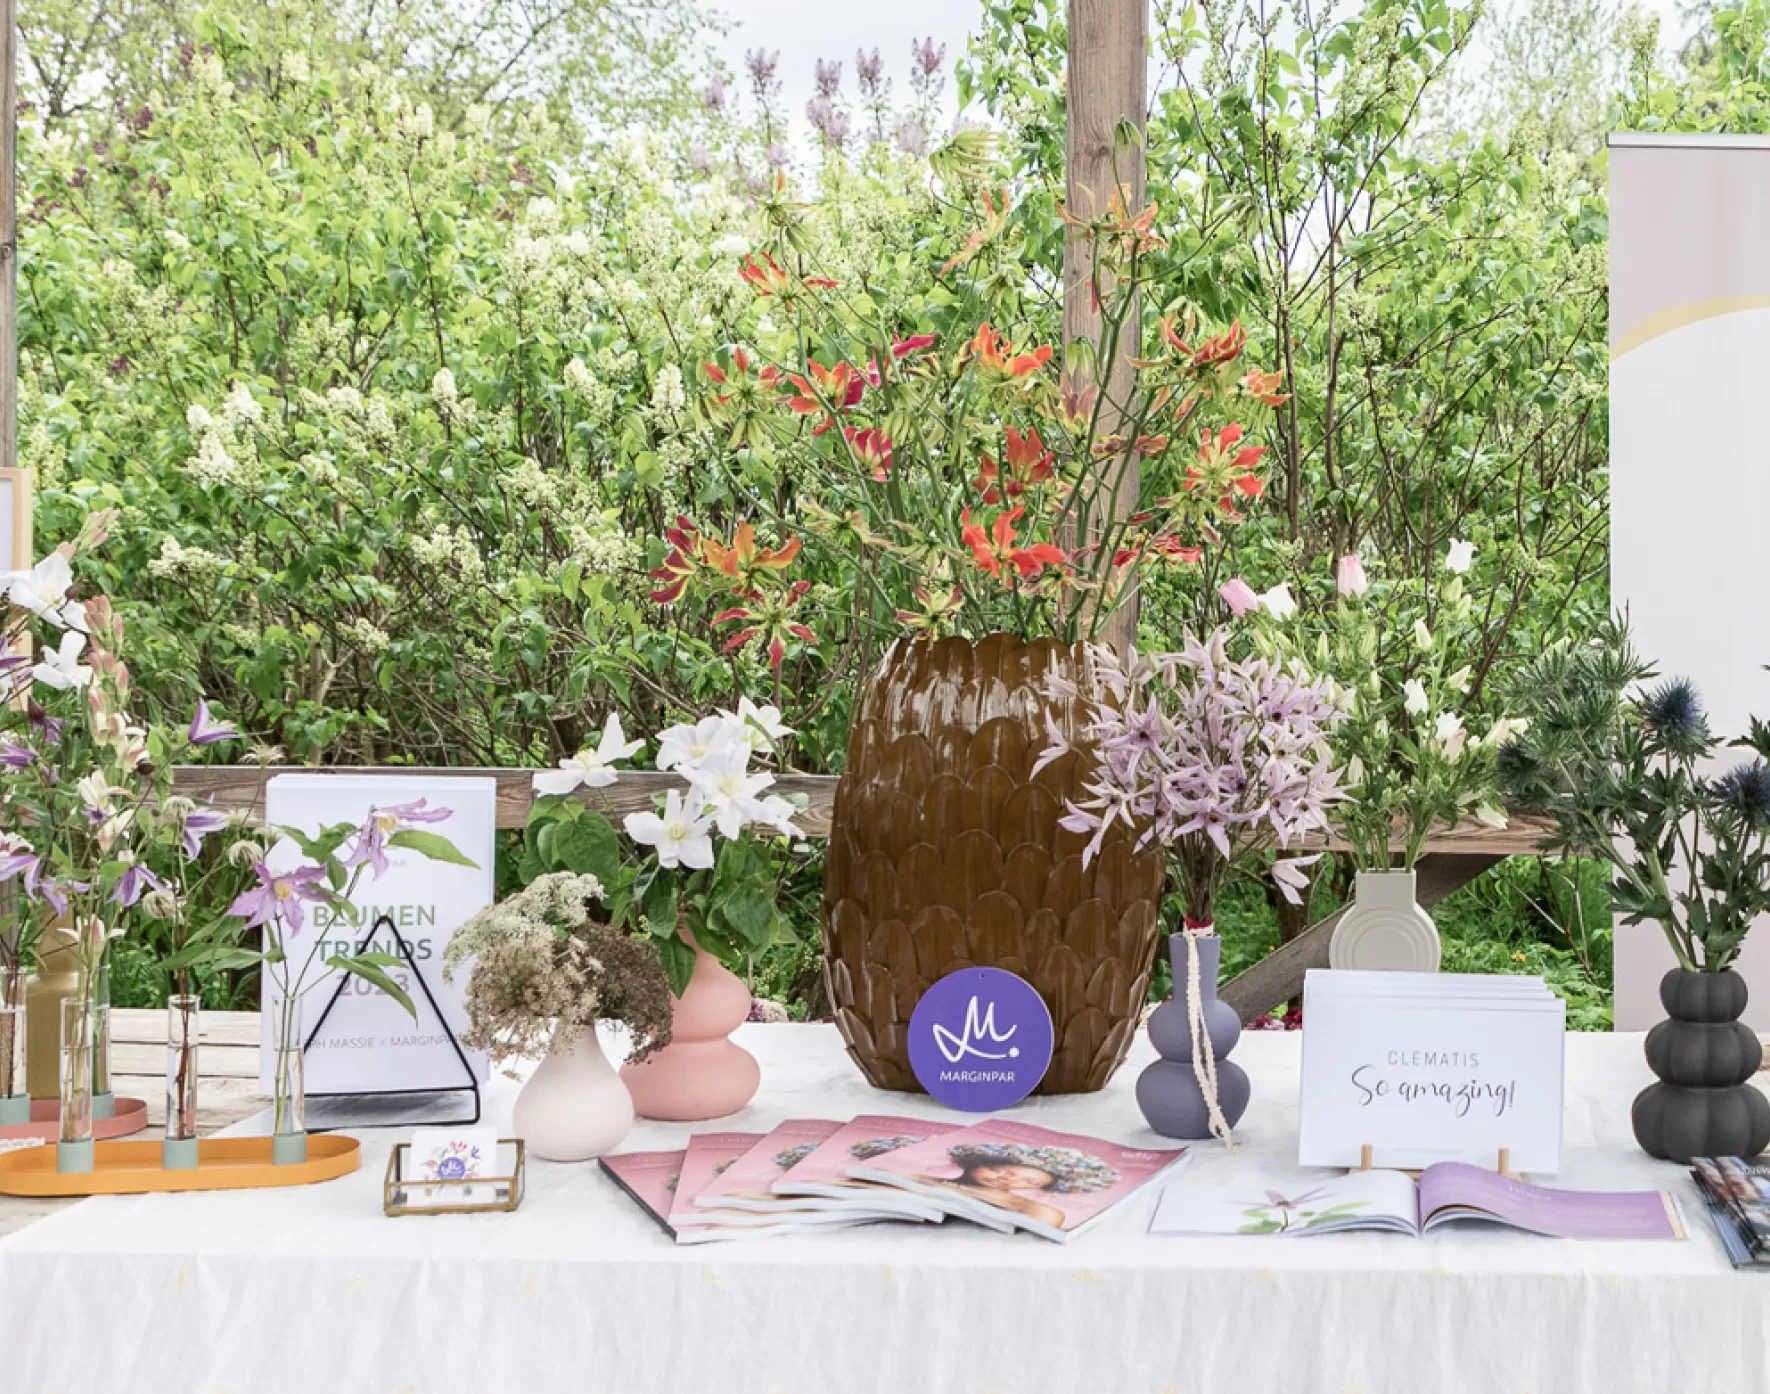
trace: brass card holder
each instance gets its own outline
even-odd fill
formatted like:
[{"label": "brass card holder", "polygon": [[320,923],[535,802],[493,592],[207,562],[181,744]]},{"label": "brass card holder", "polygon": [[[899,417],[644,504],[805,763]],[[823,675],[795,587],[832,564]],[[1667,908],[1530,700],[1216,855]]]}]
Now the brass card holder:
[{"label": "brass card holder", "polygon": [[518,1208],[523,1198],[526,1169],[525,1147],[522,1139],[499,1139],[498,1155],[501,1171],[509,1158],[508,1174],[464,1179],[403,1179],[403,1160],[410,1150],[410,1143],[396,1144],[390,1157],[384,1180],[384,1214],[391,1216],[510,1212]]}]

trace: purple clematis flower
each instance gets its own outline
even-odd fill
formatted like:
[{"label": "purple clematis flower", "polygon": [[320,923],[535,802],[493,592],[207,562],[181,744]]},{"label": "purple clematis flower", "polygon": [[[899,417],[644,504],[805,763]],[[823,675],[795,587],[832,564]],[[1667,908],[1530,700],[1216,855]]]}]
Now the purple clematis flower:
[{"label": "purple clematis flower", "polygon": [[147,891],[164,887],[161,879],[146,867],[132,861],[126,864],[124,871],[112,893],[111,901],[125,908],[135,905]]},{"label": "purple clematis flower", "polygon": [[209,834],[220,830],[227,826],[227,816],[210,807],[195,808],[185,819],[182,828],[182,843],[185,856],[190,860],[199,856],[202,839]]},{"label": "purple clematis flower", "polygon": [[238,730],[224,722],[213,718],[205,699],[200,699],[188,729],[188,737],[193,745],[204,746],[240,738]]},{"label": "purple clematis flower", "polygon": [[62,883],[52,878],[44,877],[36,884],[36,894],[56,911],[57,915],[66,915],[68,908],[68,894],[87,892],[91,884],[82,882],[72,882]]},{"label": "purple clematis flower", "polygon": [[12,770],[23,770],[36,761],[37,757],[34,751],[8,740],[0,740],[0,766]]},{"label": "purple clematis flower", "polygon": [[38,879],[41,869],[41,858],[26,845],[22,845],[0,854],[0,884],[21,876],[26,894],[36,895],[38,891]]},{"label": "purple clematis flower", "polygon": [[343,864],[350,869],[368,862],[376,878],[382,875],[390,868],[385,848],[388,838],[408,824],[443,822],[452,816],[452,810],[445,808],[429,808],[425,798],[407,804],[371,808],[369,817],[355,835],[355,841]]},{"label": "purple clematis flower", "polygon": [[246,917],[245,929],[260,926],[280,917],[291,935],[300,933],[305,921],[304,902],[324,902],[328,896],[316,883],[323,881],[324,873],[319,867],[303,867],[287,872],[273,872],[262,861],[253,867],[260,885],[242,893],[229,908],[229,915]]}]

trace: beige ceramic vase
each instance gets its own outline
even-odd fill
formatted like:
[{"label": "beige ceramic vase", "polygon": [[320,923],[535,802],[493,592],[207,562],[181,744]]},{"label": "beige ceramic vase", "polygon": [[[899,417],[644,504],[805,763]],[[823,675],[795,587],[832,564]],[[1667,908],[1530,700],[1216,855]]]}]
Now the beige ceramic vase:
[{"label": "beige ceramic vase", "polygon": [[624,1065],[620,1073],[640,1117],[665,1121],[698,1121],[730,1115],[744,1107],[757,1092],[761,1069],[753,1056],[728,1038],[749,1016],[753,996],[745,983],[697,945],[685,927],[678,931],[696,949],[692,975],[681,997],[672,996],[672,1042],[641,1063]]}]

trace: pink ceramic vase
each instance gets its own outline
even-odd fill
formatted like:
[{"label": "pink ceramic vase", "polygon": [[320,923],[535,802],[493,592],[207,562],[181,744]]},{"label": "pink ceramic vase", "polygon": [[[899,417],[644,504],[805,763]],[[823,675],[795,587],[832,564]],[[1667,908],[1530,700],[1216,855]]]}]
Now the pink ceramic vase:
[{"label": "pink ceramic vase", "polygon": [[639,1116],[664,1121],[697,1121],[726,1116],[744,1107],[757,1092],[761,1069],[753,1056],[727,1038],[749,1015],[753,996],[745,983],[697,945],[685,927],[678,931],[696,950],[692,975],[681,997],[672,997],[672,1036],[670,1044],[643,1062],[626,1064],[620,1072]]}]

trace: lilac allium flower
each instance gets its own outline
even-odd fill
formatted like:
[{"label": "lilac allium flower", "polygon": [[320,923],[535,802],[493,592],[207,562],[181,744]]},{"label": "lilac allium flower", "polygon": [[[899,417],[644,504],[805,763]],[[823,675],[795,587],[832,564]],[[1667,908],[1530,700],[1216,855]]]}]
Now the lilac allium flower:
[{"label": "lilac allium flower", "polygon": [[848,113],[837,109],[825,98],[820,96],[808,103],[806,111],[808,120],[829,146],[839,150],[843,148],[851,131],[851,119]]},{"label": "lilac allium flower", "polygon": [[[1067,803],[1062,827],[1092,837],[1082,852],[1085,865],[1099,855],[1109,829],[1120,823],[1136,834],[1139,849],[1154,841],[1175,855],[1188,905],[1208,912],[1229,865],[1245,854],[1272,847],[1288,849],[1310,832],[1325,826],[1327,807],[1340,796],[1325,739],[1342,715],[1323,684],[1305,681],[1267,659],[1229,660],[1224,630],[1202,642],[1188,635],[1183,652],[1146,658],[1095,648],[1095,713],[1081,742],[1095,758],[1079,797]],[[1273,875],[1280,892],[1295,904],[1313,858],[1281,858]],[[1070,749],[1055,725],[1040,767]]]},{"label": "lilac allium flower", "polygon": [[344,859],[344,865],[351,869],[368,862],[376,878],[385,874],[390,865],[385,852],[387,839],[408,824],[437,823],[452,817],[452,810],[445,808],[429,808],[425,798],[407,804],[372,808],[368,818],[356,834],[352,849]]},{"label": "lilac allium flower", "polygon": [[692,144],[689,152],[688,159],[690,167],[695,173],[703,175],[711,172],[714,167],[714,159],[704,143],[696,141]]},{"label": "lilac allium flower", "polygon": [[726,87],[723,76],[715,75],[703,92],[703,105],[706,110],[713,113],[724,112],[726,105]]},{"label": "lilac allium flower", "polygon": [[780,169],[789,164],[792,156],[790,147],[782,142],[773,142],[768,145],[764,152],[765,160],[771,168]]},{"label": "lilac allium flower", "polygon": [[936,48],[933,38],[929,36],[920,41],[912,41],[911,50],[912,63],[917,70],[927,76],[932,76],[940,71],[947,47],[943,44]]},{"label": "lilac allium flower", "polygon": [[825,98],[834,97],[839,90],[841,82],[842,66],[841,62],[828,62],[819,58],[815,66],[815,85],[818,96]]},{"label": "lilac allium flower", "polygon": [[238,730],[224,722],[213,718],[206,701],[200,698],[188,729],[188,737],[192,744],[205,746],[240,738]]},{"label": "lilac allium flower", "polygon": [[323,902],[328,898],[320,886],[325,874],[318,866],[303,867],[287,872],[273,872],[261,861],[252,868],[260,884],[242,893],[229,908],[229,915],[246,918],[244,928],[250,929],[280,918],[292,935],[300,933],[305,921],[304,903]]},{"label": "lilac allium flower", "polygon": [[184,818],[181,830],[182,845],[186,857],[192,859],[199,856],[202,838],[227,826],[227,816],[210,807],[197,807]]}]

